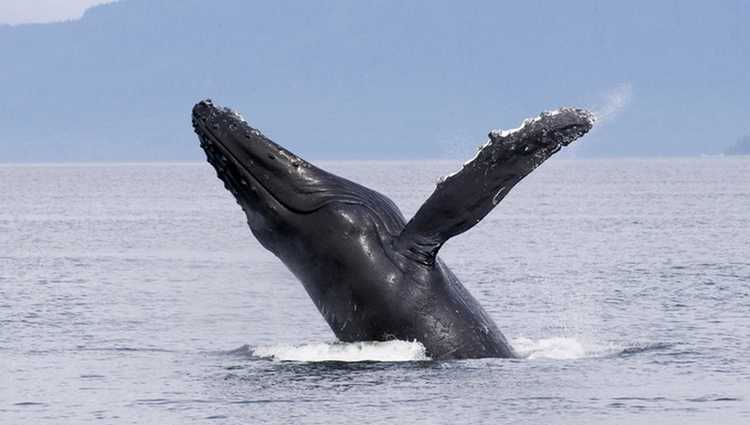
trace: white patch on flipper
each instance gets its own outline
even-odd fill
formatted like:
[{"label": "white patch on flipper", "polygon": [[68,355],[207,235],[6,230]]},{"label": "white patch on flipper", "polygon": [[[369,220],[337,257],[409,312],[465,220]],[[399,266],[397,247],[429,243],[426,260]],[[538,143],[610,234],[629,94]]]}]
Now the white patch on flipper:
[{"label": "white patch on flipper", "polygon": [[454,176],[463,170],[464,168],[477,159],[482,150],[489,146],[492,142],[491,138],[484,144],[479,147],[476,152],[475,156],[463,163],[462,167],[456,171],[445,176],[438,180],[440,184],[447,179]]},{"label": "white patch on flipper", "polygon": [[[503,138],[507,137],[540,120],[545,117],[555,116],[559,114],[564,110],[569,108],[561,108],[556,110],[543,112],[537,117],[525,119],[517,128],[505,130],[499,129],[490,130],[490,133],[497,138]],[[467,166],[477,159],[482,151],[493,143],[492,138],[480,147],[474,157],[464,163],[461,168],[447,175],[439,180],[438,183],[442,183],[447,179],[456,175],[462,171]]]},{"label": "white patch on flipper", "polygon": [[247,122],[243,116],[240,113],[229,108],[224,108],[226,112],[227,112],[232,115],[239,120],[244,123],[247,124]]},{"label": "white patch on flipper", "polygon": [[551,117],[560,114],[563,110],[568,108],[562,108],[555,110],[542,112],[539,116],[532,118],[528,118],[523,121],[519,127],[512,129],[495,129],[490,132],[496,137],[504,138],[509,136],[521,130],[525,127],[539,121],[543,118],[547,117]]},{"label": "white patch on flipper", "polygon": [[507,193],[506,187],[504,185],[503,187],[499,189],[492,199],[493,205],[497,205],[500,201],[503,196]]}]

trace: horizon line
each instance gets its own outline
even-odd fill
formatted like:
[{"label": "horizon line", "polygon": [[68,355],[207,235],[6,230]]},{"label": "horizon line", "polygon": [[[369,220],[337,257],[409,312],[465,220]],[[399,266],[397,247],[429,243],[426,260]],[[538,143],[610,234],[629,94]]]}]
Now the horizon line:
[{"label": "horizon line", "polygon": [[[208,164],[207,160],[81,160],[79,161],[54,161],[28,162],[24,161],[8,162],[0,162],[0,167],[31,166],[103,166],[107,165],[120,166],[146,165],[150,166],[165,165],[197,165]],[[562,156],[551,160],[576,161],[621,160],[669,160],[694,159],[741,158],[750,158],[750,155],[718,154],[673,155],[646,155],[610,156],[588,156],[584,157],[570,156]],[[464,158],[430,158],[408,159],[363,159],[359,158],[349,159],[317,158],[306,162],[329,163],[333,162],[346,163],[371,163],[375,162],[382,163],[440,162],[449,162],[464,161]]]}]

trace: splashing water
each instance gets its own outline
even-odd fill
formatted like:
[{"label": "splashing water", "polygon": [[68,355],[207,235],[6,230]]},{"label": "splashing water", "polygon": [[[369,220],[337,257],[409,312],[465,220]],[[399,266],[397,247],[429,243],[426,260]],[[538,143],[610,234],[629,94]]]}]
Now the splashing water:
[{"label": "splashing water", "polygon": [[598,126],[610,122],[615,118],[629,105],[633,98],[633,90],[632,83],[628,82],[624,82],[604,93],[602,104],[592,108],[596,117]]},{"label": "splashing water", "polygon": [[259,357],[268,358],[277,361],[288,361],[321,362],[328,361],[351,362],[376,361],[389,362],[424,361],[430,360],[423,345],[417,341],[412,342],[397,340],[382,342],[377,341],[348,343],[337,342],[331,343],[317,343],[294,346],[290,345],[279,345],[264,347],[258,347],[253,350],[253,354]]},{"label": "splashing water", "polygon": [[618,347],[612,346],[602,346],[590,343],[571,337],[559,337],[543,338],[536,340],[523,337],[513,339],[513,345],[519,355],[529,360],[540,359],[569,360],[574,359],[600,357],[617,353],[621,351]]},{"label": "splashing water", "polygon": [[[257,357],[278,361],[319,362],[399,362],[428,361],[432,360],[426,353],[425,347],[417,341],[392,340],[384,342],[374,341],[347,343],[341,342],[262,346],[252,349],[247,345],[224,353],[231,354],[250,354]],[[627,356],[651,351],[668,349],[673,345],[664,343],[655,343],[624,345],[609,343],[604,344],[593,342],[585,338],[560,336],[536,339],[517,337],[512,340],[512,345],[521,358],[528,360],[569,360],[618,356]]]}]

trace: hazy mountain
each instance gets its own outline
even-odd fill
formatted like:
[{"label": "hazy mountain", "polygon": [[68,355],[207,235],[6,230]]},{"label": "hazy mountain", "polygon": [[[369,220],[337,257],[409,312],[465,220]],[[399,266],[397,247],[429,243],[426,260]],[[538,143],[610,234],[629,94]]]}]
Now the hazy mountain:
[{"label": "hazy mountain", "polygon": [[0,27],[0,161],[199,159],[201,154],[191,130],[189,113],[193,102],[208,97],[239,110],[249,121],[283,145],[314,158],[404,158],[466,155],[486,138],[489,129],[516,127],[521,119],[566,104],[598,107],[611,118],[575,149],[578,155],[629,155],[714,153],[721,151],[722,142],[744,132],[750,86],[749,6],[740,0],[700,6],[680,3],[604,4],[595,1],[559,3],[527,2],[523,4],[377,1],[278,2],[171,0],[125,0],[89,10],[81,20],[64,23]]}]

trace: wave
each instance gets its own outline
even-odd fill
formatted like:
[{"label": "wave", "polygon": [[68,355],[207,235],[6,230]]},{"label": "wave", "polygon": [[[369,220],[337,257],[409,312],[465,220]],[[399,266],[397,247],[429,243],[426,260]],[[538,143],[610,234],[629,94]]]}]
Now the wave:
[{"label": "wave", "polygon": [[536,340],[523,337],[513,339],[513,345],[518,354],[527,359],[531,360],[540,359],[567,360],[616,356],[628,353],[640,352],[640,350],[634,350],[630,347],[625,347],[611,343],[604,344],[591,341],[583,338],[569,337],[557,337],[543,338]]},{"label": "wave", "polygon": [[[252,348],[247,345],[225,353],[246,355],[274,361],[318,362],[410,362],[431,360],[422,344],[416,341],[391,340],[384,342],[374,341],[347,343],[341,342],[301,344],[297,345],[281,344]],[[646,352],[667,350],[674,345],[664,343],[621,345],[610,343],[599,343],[582,338],[560,336],[536,339],[521,337],[513,338],[512,344],[517,353],[525,360],[569,360],[618,356],[630,356]]]},{"label": "wave", "polygon": [[663,343],[654,343],[622,345],[611,343],[598,343],[583,338],[567,337],[554,337],[535,340],[523,337],[513,339],[513,345],[519,355],[530,360],[538,359],[569,360],[587,358],[597,358],[618,356],[625,357],[655,351],[662,351],[671,349],[675,344]]},{"label": "wave", "polygon": [[323,362],[396,362],[426,361],[430,360],[423,345],[415,341],[392,340],[383,342],[376,341],[347,343],[340,342],[326,343],[316,343],[300,345],[277,345],[256,347],[253,351],[253,355],[278,361]]},{"label": "wave", "polygon": [[[376,341],[348,343],[339,342],[327,343],[316,343],[297,345],[282,345],[262,346],[251,350],[247,345],[240,348],[243,352],[250,352],[253,356],[278,361],[322,362],[334,361],[345,362],[393,362],[426,361],[431,360],[422,344],[415,341],[411,342],[398,340],[383,342]],[[535,340],[519,337],[512,341],[515,349],[521,357],[529,360],[544,359],[565,360],[604,356],[622,353],[623,349],[613,346],[600,346],[585,343],[578,339],[570,337],[554,337]]]},{"label": "wave", "polygon": [[512,344],[519,355],[527,359],[548,359],[565,360],[592,357],[591,350],[587,350],[583,343],[576,338],[564,337],[554,337],[535,340],[523,337],[513,339]]}]

